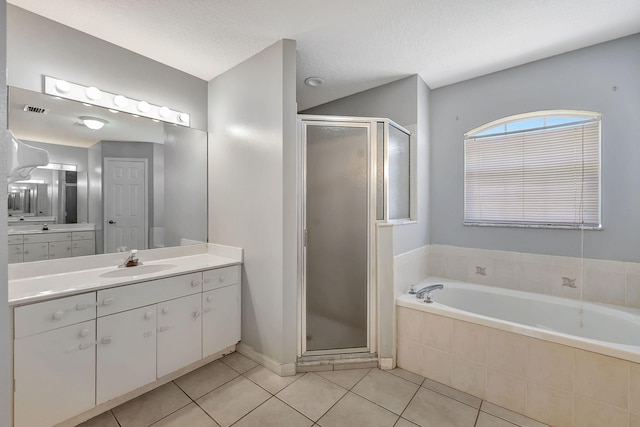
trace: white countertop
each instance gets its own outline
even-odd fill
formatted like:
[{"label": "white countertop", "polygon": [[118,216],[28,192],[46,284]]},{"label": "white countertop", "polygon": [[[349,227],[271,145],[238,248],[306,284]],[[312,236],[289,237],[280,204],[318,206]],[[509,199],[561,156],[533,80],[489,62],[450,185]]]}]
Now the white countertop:
[{"label": "white countertop", "polygon": [[[136,266],[123,269],[117,267],[120,258],[126,258],[127,254],[109,254],[16,264],[15,269],[10,265],[9,274],[8,301],[10,305],[20,305],[123,285],[238,264],[242,263],[242,249],[212,244],[197,245],[139,251],[139,259],[143,262],[143,266],[161,265],[165,267],[162,271],[135,274]],[[130,271],[133,275],[124,277],[100,277],[106,273],[125,274]]]},{"label": "white countertop", "polygon": [[84,224],[49,224],[48,226],[49,230],[42,230],[42,225],[21,225],[9,226],[8,231],[8,235],[40,234],[65,232],[82,231],[95,231],[95,224],[86,223]]}]

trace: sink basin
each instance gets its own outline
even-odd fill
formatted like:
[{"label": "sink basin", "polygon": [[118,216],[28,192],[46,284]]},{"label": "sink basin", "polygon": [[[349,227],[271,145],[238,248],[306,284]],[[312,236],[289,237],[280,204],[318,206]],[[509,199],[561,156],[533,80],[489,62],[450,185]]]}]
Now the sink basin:
[{"label": "sink basin", "polygon": [[176,265],[168,264],[162,264],[142,265],[134,267],[130,267],[118,268],[112,271],[107,272],[100,275],[100,277],[107,278],[129,277],[141,275],[146,274],[156,273],[176,267]]}]

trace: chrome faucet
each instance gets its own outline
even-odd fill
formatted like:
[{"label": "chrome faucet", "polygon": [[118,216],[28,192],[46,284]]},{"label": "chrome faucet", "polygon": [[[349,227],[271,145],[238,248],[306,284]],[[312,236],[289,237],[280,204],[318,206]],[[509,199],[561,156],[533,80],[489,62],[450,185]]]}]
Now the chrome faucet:
[{"label": "chrome faucet", "polygon": [[[436,284],[428,286],[427,286],[419,290],[416,294],[416,298],[420,299],[424,298],[426,303],[431,303],[433,302],[431,298],[431,292],[435,291],[436,290],[440,290],[444,288],[445,287],[441,284]],[[426,299],[425,297],[426,294]]]},{"label": "chrome faucet", "polygon": [[129,255],[127,259],[124,260],[122,264],[118,266],[119,268],[128,267],[132,267],[142,265],[142,263],[137,256],[138,250],[136,249],[132,249],[134,250],[131,250]]}]

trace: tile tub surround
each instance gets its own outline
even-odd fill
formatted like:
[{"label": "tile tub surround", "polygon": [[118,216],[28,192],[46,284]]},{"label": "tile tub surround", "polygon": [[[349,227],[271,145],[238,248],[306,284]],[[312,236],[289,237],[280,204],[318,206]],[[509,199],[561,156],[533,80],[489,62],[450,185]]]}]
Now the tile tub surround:
[{"label": "tile tub surround", "polygon": [[381,427],[404,427],[427,426],[452,427],[544,427],[544,425],[508,410],[401,369],[383,371],[373,368],[299,374],[292,377],[280,377],[237,353],[232,353],[159,388],[108,411],[80,425],[82,427],[215,427],[219,426],[302,427],[318,426]]},{"label": "tile tub surround", "polygon": [[636,426],[640,415],[640,364],[615,358],[447,317],[397,306],[397,363],[399,367],[526,416],[554,426],[584,427],[589,426],[625,427]]},{"label": "tile tub surround", "polygon": [[[557,256],[470,248],[441,245],[431,245],[421,249],[426,255],[419,259],[406,253],[394,258],[394,269],[403,269],[416,270],[415,262],[428,262],[428,275],[481,284],[563,297],[630,307],[640,309],[640,263]],[[407,274],[395,271],[395,289],[401,288],[406,291],[409,285],[417,282],[414,278],[407,280]],[[575,287],[562,286],[567,283],[563,278],[570,279]]]}]

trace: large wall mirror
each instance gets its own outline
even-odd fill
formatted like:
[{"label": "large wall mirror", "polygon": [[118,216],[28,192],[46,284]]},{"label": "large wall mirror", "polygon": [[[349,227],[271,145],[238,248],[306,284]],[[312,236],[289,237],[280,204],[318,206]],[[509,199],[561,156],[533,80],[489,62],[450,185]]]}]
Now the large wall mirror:
[{"label": "large wall mirror", "polygon": [[[88,105],[14,87],[9,87],[9,127],[16,137],[25,143],[49,151],[50,164],[33,172],[30,180],[10,184],[8,190],[9,234],[44,224],[95,224],[96,253],[164,247],[207,241],[207,135],[205,131],[182,127]],[[101,129],[93,130],[86,126],[81,118],[95,118],[105,123]]]}]

